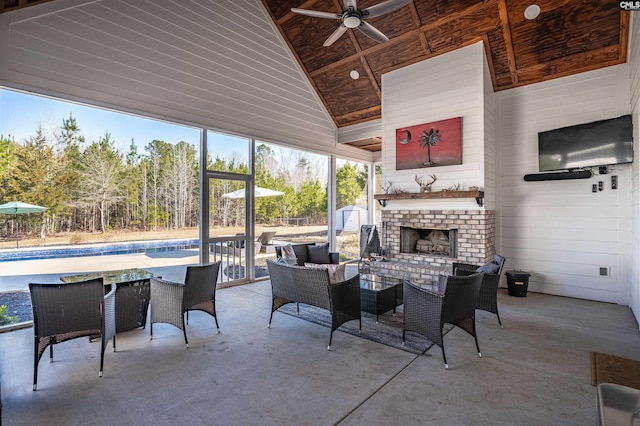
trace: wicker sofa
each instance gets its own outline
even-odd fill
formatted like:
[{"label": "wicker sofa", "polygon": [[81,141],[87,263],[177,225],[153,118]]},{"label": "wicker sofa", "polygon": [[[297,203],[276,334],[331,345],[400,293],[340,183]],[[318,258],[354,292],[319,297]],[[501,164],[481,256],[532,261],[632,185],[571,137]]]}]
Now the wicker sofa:
[{"label": "wicker sofa", "polygon": [[[307,262],[319,264],[328,263],[335,264],[339,263],[339,253],[335,252],[329,252],[328,247],[328,243],[322,244],[316,244],[312,242],[310,243],[292,244],[292,247],[296,255],[298,266],[304,266],[306,261]],[[278,260],[282,255],[282,244],[274,247]]]},{"label": "wicker sofa", "polygon": [[314,269],[267,260],[267,266],[271,277],[272,295],[272,309],[268,327],[271,327],[273,313],[282,306],[289,303],[302,303],[329,310],[331,317],[331,330],[327,349],[331,350],[332,335],[335,330],[348,321],[357,319],[361,329],[361,314],[360,297],[359,274],[344,281],[332,284],[329,279],[329,272],[325,269]]}]

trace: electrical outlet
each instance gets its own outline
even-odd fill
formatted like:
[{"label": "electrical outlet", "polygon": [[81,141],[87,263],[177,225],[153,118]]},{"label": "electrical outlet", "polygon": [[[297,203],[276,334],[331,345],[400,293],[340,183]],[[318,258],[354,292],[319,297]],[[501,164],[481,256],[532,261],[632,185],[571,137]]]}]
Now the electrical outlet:
[{"label": "electrical outlet", "polygon": [[612,175],[611,178],[611,189],[617,189],[618,185],[618,176],[616,175]]},{"label": "electrical outlet", "polygon": [[592,187],[592,192],[594,193],[598,191],[597,184],[593,184]]},{"label": "electrical outlet", "polygon": [[601,191],[602,191],[604,187],[603,182],[604,181],[599,181],[598,184],[598,190]]}]

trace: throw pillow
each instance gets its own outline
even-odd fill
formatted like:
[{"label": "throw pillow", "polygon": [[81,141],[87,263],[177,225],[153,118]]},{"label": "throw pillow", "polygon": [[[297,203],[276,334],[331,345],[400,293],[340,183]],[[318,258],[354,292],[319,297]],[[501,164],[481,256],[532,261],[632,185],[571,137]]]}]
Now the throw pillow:
[{"label": "throw pillow", "polygon": [[493,260],[489,262],[488,262],[477,269],[476,268],[476,272],[482,272],[492,274],[496,274],[500,267],[498,263]]},{"label": "throw pillow", "polygon": [[285,258],[280,256],[277,260],[277,263],[280,263],[288,265],[297,265],[297,262],[295,258],[293,259],[285,259]]},{"label": "throw pillow", "polygon": [[287,244],[289,245],[282,246],[281,249],[282,258],[286,260],[292,260],[296,261],[297,257],[293,248],[292,244]]},{"label": "throw pillow", "polygon": [[328,248],[329,250],[329,243],[319,245],[311,246],[311,245],[307,247],[308,253],[308,259],[309,263],[324,264],[328,264],[332,262],[330,258]]},{"label": "throw pillow", "polygon": [[329,274],[329,280],[331,284],[336,284],[345,281],[345,272],[346,264],[318,264],[305,262],[305,267],[316,269],[327,269]]}]

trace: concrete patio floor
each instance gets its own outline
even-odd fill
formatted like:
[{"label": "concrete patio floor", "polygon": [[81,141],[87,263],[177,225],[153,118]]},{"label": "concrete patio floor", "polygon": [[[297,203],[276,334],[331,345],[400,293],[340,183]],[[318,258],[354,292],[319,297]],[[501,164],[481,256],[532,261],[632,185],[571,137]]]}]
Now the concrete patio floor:
[{"label": "concrete patio floor", "polygon": [[[638,326],[629,308],[610,304],[531,293],[525,298],[510,297],[501,288],[498,301],[505,329],[500,329],[495,316],[478,310],[478,334],[483,357],[478,359],[472,337],[457,328],[444,337],[450,369],[444,369],[440,348],[436,346],[419,356],[336,331],[331,351],[326,351],[329,329],[282,313],[275,313],[271,330],[267,328],[272,294],[268,281],[221,289],[216,295],[221,334],[216,334],[212,318],[202,312],[191,313],[188,329],[190,348],[185,347],[181,330],[166,324],[154,325],[154,339],[150,341],[148,328],[117,334],[118,352],[107,348],[103,378],[98,377],[99,345],[82,338],[55,345],[53,364],[46,353],[39,365],[38,391],[32,392],[33,358],[33,330],[29,328],[0,334],[0,368],[2,392],[2,419],[6,425],[57,424],[113,424],[336,425],[486,424],[491,425],[583,425],[596,423],[595,388],[590,385],[590,351],[602,352],[640,360],[640,338]],[[184,266],[164,270],[165,276],[184,276]]]}]

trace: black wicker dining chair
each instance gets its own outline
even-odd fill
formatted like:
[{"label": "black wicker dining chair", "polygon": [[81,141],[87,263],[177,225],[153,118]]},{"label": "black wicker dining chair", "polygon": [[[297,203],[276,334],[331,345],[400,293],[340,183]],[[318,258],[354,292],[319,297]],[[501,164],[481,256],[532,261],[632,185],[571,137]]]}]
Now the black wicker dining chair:
[{"label": "black wicker dining chair", "polygon": [[483,272],[485,273],[481,287],[476,308],[482,310],[496,314],[500,327],[503,328],[498,309],[497,296],[499,285],[500,277],[502,273],[506,259],[502,256],[495,254],[493,259],[483,265],[478,265],[463,263],[453,263],[453,275],[461,276],[470,275],[477,272]]},{"label": "black wicker dining chair", "polygon": [[37,390],[38,366],[39,362],[47,347],[49,347],[50,361],[53,362],[53,345],[72,339],[85,336],[101,338],[99,378],[103,376],[104,354],[109,339],[113,338],[115,351],[115,295],[116,289],[115,284],[105,288],[102,278],[73,283],[59,284],[49,284],[29,283],[33,314],[34,334],[34,371],[33,390]]},{"label": "black wicker dining chair", "polygon": [[186,347],[189,348],[185,323],[185,313],[186,315],[186,325],[188,325],[189,311],[197,310],[205,312],[213,316],[219,334],[220,330],[217,319],[215,303],[216,286],[221,262],[219,261],[208,265],[196,266],[187,266],[184,283],[177,282],[151,277],[150,300],[150,330],[151,340],[153,336],[153,323],[169,323],[182,330],[184,335]]},{"label": "black wicker dining chair", "polygon": [[462,329],[474,337],[479,357],[482,357],[477,339],[475,321],[475,308],[483,277],[482,272],[468,276],[456,276],[440,277],[446,281],[445,293],[432,292],[405,280],[403,287],[404,310],[403,345],[408,331],[420,333],[442,348],[444,367],[448,369],[443,340],[443,329],[445,324],[451,324]]}]

